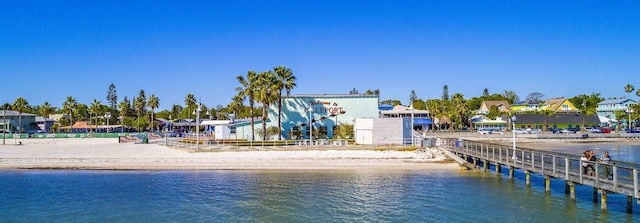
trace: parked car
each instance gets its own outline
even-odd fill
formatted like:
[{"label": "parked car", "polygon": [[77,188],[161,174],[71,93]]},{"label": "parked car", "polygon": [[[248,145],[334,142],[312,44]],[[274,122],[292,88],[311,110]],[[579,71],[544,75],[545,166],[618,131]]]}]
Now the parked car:
[{"label": "parked car", "polygon": [[559,133],[568,134],[573,134],[577,133],[576,129],[574,128],[569,128],[565,129],[560,129]]},{"label": "parked car", "polygon": [[601,129],[596,127],[586,127],[585,130],[589,133],[602,133]]},{"label": "parked car", "polygon": [[640,127],[635,127],[627,129],[627,133],[640,133]]},{"label": "parked car", "polygon": [[599,128],[602,134],[603,133],[611,133],[611,129],[608,127],[602,127],[600,128]]},{"label": "parked car", "polygon": [[529,134],[529,132],[527,130],[523,129],[515,129],[513,130],[515,134]]},{"label": "parked car", "polygon": [[542,129],[536,129],[528,128],[525,130],[529,132],[529,134],[540,134],[542,133]]}]

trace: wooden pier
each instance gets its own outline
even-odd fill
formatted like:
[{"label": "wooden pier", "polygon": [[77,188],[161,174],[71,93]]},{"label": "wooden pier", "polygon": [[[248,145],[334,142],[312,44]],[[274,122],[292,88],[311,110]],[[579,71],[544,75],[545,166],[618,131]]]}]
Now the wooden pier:
[{"label": "wooden pier", "polygon": [[[593,201],[598,203],[598,194],[600,194],[601,210],[607,210],[607,193],[615,193],[627,195],[627,212],[632,214],[633,198],[640,204],[640,196],[638,176],[640,164],[627,162],[613,161],[610,165],[597,162],[581,161],[580,156],[568,154],[517,147],[498,144],[457,139],[444,139],[444,147],[450,152],[478,168],[482,168],[486,171],[490,170],[490,165],[494,165],[496,173],[501,174],[503,166],[508,167],[509,177],[513,178],[515,169],[519,169],[525,173],[526,184],[530,185],[530,173],[537,173],[543,175],[545,180],[545,191],[551,191],[551,179],[563,179],[567,182],[564,189],[575,201],[575,184],[593,186]],[[594,174],[590,175],[584,172],[583,164],[588,164],[595,168]],[[605,168],[609,169],[610,175],[604,176]]]}]

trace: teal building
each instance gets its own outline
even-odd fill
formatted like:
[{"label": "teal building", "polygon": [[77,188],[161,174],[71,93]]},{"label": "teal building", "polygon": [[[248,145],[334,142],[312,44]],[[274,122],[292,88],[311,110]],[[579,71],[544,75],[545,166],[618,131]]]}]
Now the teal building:
[{"label": "teal building", "polygon": [[[313,126],[314,131],[313,138],[321,139],[324,138],[332,138],[336,126],[346,124],[353,125],[356,118],[379,118],[378,108],[379,96],[375,95],[345,94],[298,94],[300,95],[284,96],[283,98],[281,118],[281,129],[282,139],[308,139],[310,131],[309,126]],[[275,103],[269,107],[268,111],[267,128],[278,127],[278,105]],[[251,130],[250,124],[245,122],[241,124],[236,125],[235,133],[244,139],[251,140],[250,134]],[[256,134],[255,140],[260,140],[259,134],[262,130],[262,124],[261,120],[256,120],[254,127]],[[278,139],[277,135],[270,135],[267,139]]]}]

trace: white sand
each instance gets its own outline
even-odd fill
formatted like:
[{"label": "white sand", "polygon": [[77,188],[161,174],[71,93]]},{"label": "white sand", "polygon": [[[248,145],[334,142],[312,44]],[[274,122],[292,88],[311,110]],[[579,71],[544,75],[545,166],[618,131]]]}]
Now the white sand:
[{"label": "white sand", "polygon": [[0,169],[111,169],[162,170],[185,169],[236,170],[411,170],[460,169],[456,163],[443,162],[446,157],[440,152],[436,150],[424,151],[393,151],[349,150],[345,147],[338,150],[298,150],[294,149],[286,151],[239,151],[199,152],[195,153],[169,148],[161,145],[149,144],[119,144],[116,139],[21,139],[23,145],[14,145],[13,139],[6,141],[7,145],[0,145]]}]

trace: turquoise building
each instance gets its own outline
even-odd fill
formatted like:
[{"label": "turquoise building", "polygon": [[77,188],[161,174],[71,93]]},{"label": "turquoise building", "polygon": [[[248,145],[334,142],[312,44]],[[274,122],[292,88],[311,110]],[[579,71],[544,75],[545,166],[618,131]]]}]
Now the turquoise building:
[{"label": "turquoise building", "polygon": [[[356,118],[379,118],[378,107],[379,95],[344,94],[301,94],[283,97],[281,120],[281,127],[282,139],[309,139],[309,122],[314,130],[313,138],[332,138],[335,130],[335,126],[346,124],[353,125]],[[274,103],[268,110],[267,128],[278,127],[278,105]],[[251,124],[245,123],[235,125],[234,131],[240,138],[251,140]],[[255,140],[261,140],[259,134],[262,130],[262,121],[257,119],[253,127],[256,134]],[[267,137],[270,139],[278,139],[277,135]]]}]

